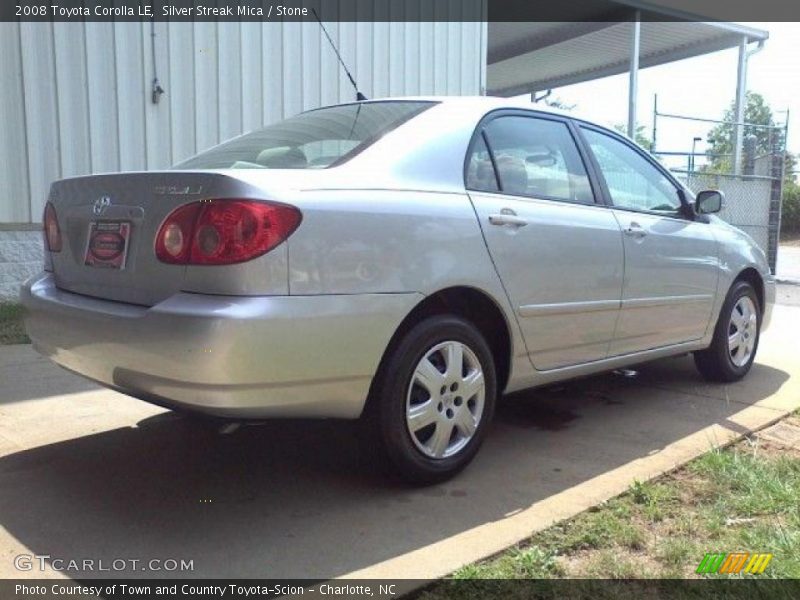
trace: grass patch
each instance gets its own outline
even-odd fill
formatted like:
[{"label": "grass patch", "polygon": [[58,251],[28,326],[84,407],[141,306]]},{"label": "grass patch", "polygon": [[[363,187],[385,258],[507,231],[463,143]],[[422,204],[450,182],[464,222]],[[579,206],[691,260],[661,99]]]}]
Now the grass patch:
[{"label": "grass patch", "polygon": [[22,319],[23,309],[20,304],[12,303],[0,303],[0,345],[31,343],[25,332]]},{"label": "grass patch", "polygon": [[468,579],[543,579],[563,576],[563,568],[559,565],[556,555],[542,548],[533,546],[522,548],[516,548],[509,551],[492,563],[468,565],[453,574],[453,578],[461,580]]},{"label": "grass patch", "polygon": [[[756,436],[727,449],[710,452],[671,474],[650,482],[634,482],[626,493],[572,518],[533,535],[527,542],[492,559],[462,568],[451,577],[461,579],[578,578],[628,579],[721,577],[730,578],[800,578],[800,449],[781,446],[768,437]],[[695,571],[706,552],[743,552],[773,553],[773,558],[765,572],[759,575],[698,575]],[[426,600],[454,597],[448,583],[444,580],[419,595]],[[800,417],[792,415],[782,424],[800,428]]]},{"label": "grass patch", "polygon": [[629,503],[614,498],[599,509],[582,514],[574,520],[559,524],[533,537],[531,543],[552,552],[562,554],[566,552],[617,547],[640,549],[644,543],[642,533],[631,521],[632,512]]},{"label": "grass patch", "polygon": [[591,555],[582,566],[582,577],[597,579],[626,579],[647,578],[651,577],[651,572],[637,557],[619,552],[615,549],[605,549]]}]

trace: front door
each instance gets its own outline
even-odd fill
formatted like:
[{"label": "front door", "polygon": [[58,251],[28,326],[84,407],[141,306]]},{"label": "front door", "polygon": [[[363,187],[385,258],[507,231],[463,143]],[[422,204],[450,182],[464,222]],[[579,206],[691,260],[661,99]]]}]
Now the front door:
[{"label": "front door", "polygon": [[492,257],[518,318],[532,363],[539,371],[606,358],[619,310],[623,271],[623,249],[620,228],[611,210],[596,203],[582,158],[567,124],[564,120],[516,115],[497,116],[483,126],[473,144],[467,171],[467,185]]},{"label": "front door", "polygon": [[661,347],[702,338],[710,324],[718,277],[717,244],[708,224],[692,219],[684,206],[678,188],[663,171],[639,150],[626,141],[598,130],[583,127],[582,132],[598,164],[614,207],[613,212],[623,232],[625,259],[625,275],[620,316],[609,355],[614,356]]}]

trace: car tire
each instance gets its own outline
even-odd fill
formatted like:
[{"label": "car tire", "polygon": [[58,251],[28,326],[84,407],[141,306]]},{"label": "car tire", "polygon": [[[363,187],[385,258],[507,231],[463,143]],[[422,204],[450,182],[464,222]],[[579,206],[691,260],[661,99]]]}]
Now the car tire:
[{"label": "car tire", "polygon": [[730,289],[721,310],[710,348],[694,353],[694,359],[697,369],[706,380],[717,382],[733,382],[739,380],[749,372],[755,357],[760,337],[761,319],[761,309],[757,295],[752,285],[744,281],[737,281]]},{"label": "car tire", "polygon": [[[493,355],[485,339],[474,325],[458,316],[439,315],[427,318],[413,326],[388,352],[374,381],[362,424],[372,452],[397,475],[411,483],[430,484],[448,479],[465,467],[477,453],[493,417],[497,392],[496,375]],[[461,356],[461,370],[457,365]]]}]

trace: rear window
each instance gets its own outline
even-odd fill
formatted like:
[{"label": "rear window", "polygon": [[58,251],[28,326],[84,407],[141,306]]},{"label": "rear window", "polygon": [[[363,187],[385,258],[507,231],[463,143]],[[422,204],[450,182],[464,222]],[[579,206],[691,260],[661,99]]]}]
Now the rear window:
[{"label": "rear window", "polygon": [[178,169],[317,169],[335,166],[350,159],[386,134],[433,105],[433,102],[411,101],[388,101],[347,104],[309,111],[231,140],[199,154],[172,167]]}]

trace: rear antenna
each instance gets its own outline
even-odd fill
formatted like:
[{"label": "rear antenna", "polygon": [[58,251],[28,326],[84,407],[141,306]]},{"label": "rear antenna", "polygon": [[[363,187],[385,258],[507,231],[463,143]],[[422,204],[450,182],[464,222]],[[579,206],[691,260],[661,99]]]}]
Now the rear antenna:
[{"label": "rear antenna", "polygon": [[368,99],[358,90],[358,87],[354,79],[343,60],[338,49],[331,38],[319,17],[314,7],[311,10],[315,18],[318,22],[324,34],[335,53],[339,62],[356,92],[356,101],[364,101]]}]

